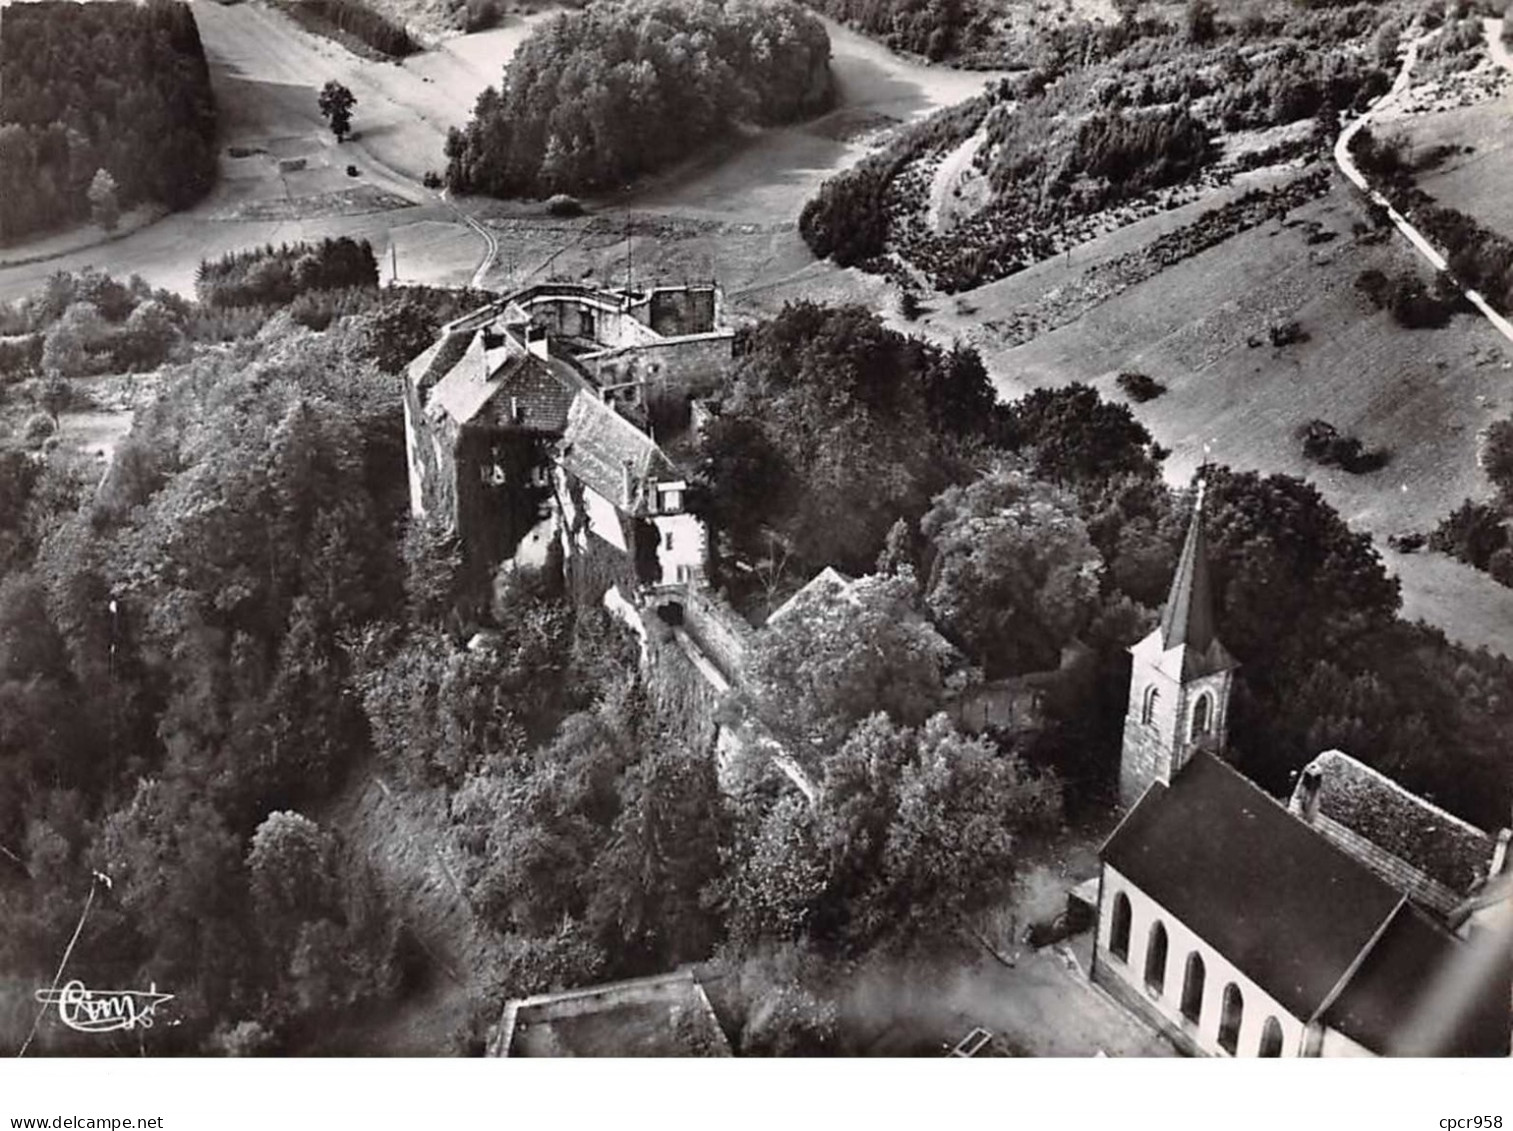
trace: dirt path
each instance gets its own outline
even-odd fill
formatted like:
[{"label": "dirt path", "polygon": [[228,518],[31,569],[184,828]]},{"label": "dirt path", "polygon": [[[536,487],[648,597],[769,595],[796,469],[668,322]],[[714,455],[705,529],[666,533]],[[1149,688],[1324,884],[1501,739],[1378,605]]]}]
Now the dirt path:
[{"label": "dirt path", "polygon": [[970,169],[974,159],[986,139],[985,133],[980,129],[943,158],[933,175],[925,222],[930,229],[941,233],[949,228],[951,219],[946,210],[952,190],[958,187],[963,173]]}]

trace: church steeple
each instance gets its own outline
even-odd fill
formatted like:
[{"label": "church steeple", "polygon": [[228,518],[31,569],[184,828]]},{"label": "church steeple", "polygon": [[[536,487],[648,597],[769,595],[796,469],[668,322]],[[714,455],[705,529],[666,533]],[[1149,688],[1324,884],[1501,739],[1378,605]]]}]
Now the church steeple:
[{"label": "church steeple", "polygon": [[1195,506],[1162,617],[1161,628],[1163,643],[1167,650],[1183,644],[1199,653],[1206,653],[1216,637],[1210,574],[1203,518],[1206,483],[1200,478],[1197,489]]},{"label": "church steeple", "polygon": [[1236,662],[1218,639],[1214,597],[1204,527],[1205,482],[1200,478],[1193,513],[1159,626],[1133,648],[1129,706],[1126,717],[1120,779],[1121,800],[1132,805],[1153,781],[1169,782],[1198,745],[1222,751],[1227,731],[1227,708]]}]

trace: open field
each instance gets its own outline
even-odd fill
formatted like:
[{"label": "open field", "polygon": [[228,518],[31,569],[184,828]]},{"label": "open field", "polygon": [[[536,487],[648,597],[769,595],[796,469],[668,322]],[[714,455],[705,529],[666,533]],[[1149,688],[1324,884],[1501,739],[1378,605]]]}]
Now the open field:
[{"label": "open field", "polygon": [[[1488,423],[1513,411],[1513,353],[1484,320],[1460,315],[1443,331],[1403,331],[1354,292],[1354,278],[1369,266],[1392,272],[1418,267],[1413,253],[1401,239],[1364,243],[1351,234],[1362,214],[1350,190],[1338,185],[1329,196],[1164,271],[1053,331],[1023,345],[995,348],[991,333],[976,335],[1003,396],[1080,379],[1118,400],[1117,374],[1125,369],[1146,372],[1168,385],[1169,392],[1134,412],[1173,453],[1167,464],[1170,479],[1184,482],[1201,462],[1206,445],[1215,460],[1234,466],[1309,477],[1348,521],[1383,541],[1392,532],[1428,528],[1463,499],[1489,491],[1475,461],[1476,434]],[[1395,555],[1388,560],[1404,580],[1408,615],[1422,615],[1467,643],[1505,649],[1513,634],[1513,592],[1455,563]],[[1316,416],[1393,454],[1385,470],[1358,477],[1303,460],[1294,430]],[[982,324],[1013,317],[1013,302],[1034,299],[1034,282],[1008,280],[962,297]],[[1279,349],[1264,344],[1271,323],[1297,319],[1311,340]],[[1336,233],[1334,241],[1312,246],[1304,241],[1307,220]],[[960,315],[941,320],[960,327]]]},{"label": "open field", "polygon": [[1507,190],[1513,181],[1513,89],[1493,100],[1432,115],[1405,119],[1386,132],[1388,136],[1401,135],[1409,139],[1413,151],[1422,152],[1439,145],[1469,146],[1473,151],[1454,156],[1441,167],[1421,176],[1418,182],[1423,189],[1449,207],[1468,213],[1503,235],[1513,238],[1513,194]]}]

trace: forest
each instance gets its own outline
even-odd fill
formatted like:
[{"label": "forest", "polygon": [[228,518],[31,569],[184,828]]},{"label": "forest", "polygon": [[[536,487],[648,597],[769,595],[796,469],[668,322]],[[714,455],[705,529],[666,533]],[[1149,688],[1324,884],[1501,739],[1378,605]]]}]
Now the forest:
[{"label": "forest", "polygon": [[8,5],[0,52],[0,244],[84,220],[93,212],[109,228],[117,211],[150,201],[178,210],[200,199],[212,187],[216,173],[216,109],[197,25],[189,6],[176,0],[148,0],[143,4],[80,4],[49,1]]},{"label": "forest", "polygon": [[370,241],[327,237],[317,244],[300,243],[228,253],[217,260],[201,262],[196,278],[196,294],[202,304],[211,307],[285,306],[307,292],[378,286],[378,269]]},{"label": "forest", "polygon": [[[0,322],[43,337],[92,316],[117,327],[158,306],[169,339],[155,403],[139,412],[103,480],[59,446],[12,436],[0,446],[0,910],[0,994],[47,979],[79,922],[75,961],[94,979],[174,987],[177,1025],[151,1031],[152,1052],[239,1054],[341,1051],[326,1035],[404,1006],[437,972],[447,932],[392,872],[393,821],[423,808],[454,855],[478,997],[449,1050],[475,1053],[505,998],[708,960],[729,970],[750,1005],[736,1046],[744,1054],[845,1051],[834,1011],[837,980],[859,960],[962,946],[962,928],[1003,898],[1029,845],[1108,803],[1128,680],[1127,646],[1155,622],[1192,502],[1161,482],[1161,451],[1127,408],[1078,385],[998,405],[979,357],[897,334],[863,308],[797,304],[743,333],[740,362],[698,453],[696,505],[718,525],[714,578],[756,621],[827,563],[860,576],[852,602],[812,602],[757,635],[743,709],[799,750],[825,790],[813,808],[770,769],[717,778],[710,736],[599,602],[574,603],[556,565],[501,571],[482,605],[463,594],[459,546],[408,511],[399,369],[478,296],[397,288],[351,288],[321,330],[295,322],[292,305],[217,311],[93,274],[60,277]],[[1208,518],[1223,639],[1245,665],[1232,726],[1239,765],[1274,792],[1318,749],[1339,745],[1483,826],[1505,816],[1513,665],[1398,620],[1398,589],[1373,550],[1303,481],[1211,468]],[[977,680],[1043,668],[1073,638],[1090,648],[1094,672],[1032,732],[966,736],[941,713],[953,693]],[[377,830],[352,817],[357,800],[375,780],[393,794]],[[46,377],[7,383],[17,404],[46,396]],[[5,1046],[20,1045],[30,1016],[0,1012]],[[47,1028],[37,1051],[71,1051],[67,1034]],[[55,375],[76,379],[75,360],[58,353]]]},{"label": "forest", "polygon": [[453,191],[511,197],[612,190],[732,137],[737,125],[771,125],[807,117],[829,107],[833,97],[828,36],[819,21],[792,2],[633,0],[626,4],[598,3],[560,15],[531,33],[507,67],[501,87],[484,90],[466,127],[448,133],[446,183]]}]

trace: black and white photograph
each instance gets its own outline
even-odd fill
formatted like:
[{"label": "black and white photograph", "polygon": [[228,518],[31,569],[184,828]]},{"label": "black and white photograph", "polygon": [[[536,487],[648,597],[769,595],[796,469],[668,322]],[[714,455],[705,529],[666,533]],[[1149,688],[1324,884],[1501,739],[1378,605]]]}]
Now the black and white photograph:
[{"label": "black and white photograph", "polygon": [[[476,1058],[468,1086],[537,1079],[493,1060],[599,1058],[569,1078],[591,1093],[624,1058],[764,1060],[769,1068],[679,1068],[677,1087],[779,1087],[824,1057],[850,1089],[885,1091],[893,1070],[941,1092],[939,1120],[974,1119],[952,1080],[1031,1081],[1029,1061],[1081,1062],[1045,1102],[1051,1128],[1135,1061],[1175,1093],[1218,1070],[1156,1061],[1454,1059],[1477,1083],[1383,1127],[1497,1131],[1513,1113],[1481,1071],[1513,1045],[1513,3],[1469,0],[0,0],[0,1055],[0,1116],[26,1127],[175,1127],[143,1097],[99,1111],[56,1092],[10,1111],[6,1083],[83,1058],[128,1062],[265,1061]],[[1297,1076],[1256,1064],[1231,1078],[1281,1101]]]}]

